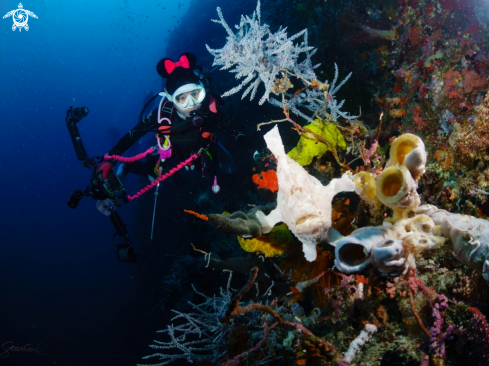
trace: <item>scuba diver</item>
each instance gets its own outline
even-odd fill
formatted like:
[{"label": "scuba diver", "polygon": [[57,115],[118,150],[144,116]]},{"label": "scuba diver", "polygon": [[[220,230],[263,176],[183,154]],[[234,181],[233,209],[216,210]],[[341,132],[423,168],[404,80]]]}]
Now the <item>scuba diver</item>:
[{"label": "scuba diver", "polygon": [[[224,100],[212,91],[210,84],[210,75],[204,73],[201,67],[196,65],[196,57],[191,53],[184,53],[176,63],[166,57],[157,63],[157,73],[167,81],[163,91],[152,98],[144,107],[140,114],[138,124],[123,136],[109,152],[102,157],[89,157],[84,148],[77,125],[88,113],[88,107],[75,108],[69,107],[65,120],[78,159],[85,168],[94,169],[90,184],[85,190],[77,189],[68,200],[68,206],[74,210],[85,195],[97,200],[97,209],[109,218],[121,239],[122,243],[118,245],[117,257],[120,261],[136,263],[139,259],[131,245],[127,228],[115,209],[127,203],[154,187],[159,188],[159,183],[181,169],[192,170],[204,176],[211,166],[215,169],[219,166],[226,174],[235,172],[236,166],[232,157],[217,140],[215,133],[217,129],[233,137],[241,147],[244,134],[230,128],[231,105],[226,116],[220,109],[224,104]],[[133,196],[128,196],[123,183],[124,178],[129,172],[148,177],[152,182]],[[149,132],[155,133],[156,144],[145,152],[128,158],[122,156],[132,145]],[[158,107],[142,119],[144,110],[158,95],[162,97]],[[217,194],[220,190],[214,170],[212,191]],[[123,162],[116,173],[113,167],[117,161]],[[171,169],[163,175],[163,167],[168,164]]]},{"label": "scuba diver", "polygon": [[[122,180],[129,173],[148,177],[151,181],[162,175],[164,167],[169,159],[183,161],[203,148],[207,150],[202,158],[187,164],[186,169],[200,168],[204,176],[204,155],[218,161],[218,165],[227,173],[233,173],[236,168],[232,158],[215,137],[216,128],[225,129],[229,127],[228,118],[219,108],[225,103],[220,96],[214,93],[210,87],[209,75],[203,73],[201,67],[196,65],[196,56],[188,52],[182,55],[177,63],[165,57],[157,63],[157,72],[162,78],[166,78],[166,85],[164,91],[158,94],[150,101],[146,105],[141,113],[139,123],[122,137],[112,149],[108,152],[108,156],[116,155],[121,156],[142,137],[149,132],[155,133],[159,150],[146,157],[146,161],[139,161],[124,163],[119,166],[118,173]],[[159,107],[151,112],[142,120],[144,110],[159,94],[162,98]],[[105,159],[96,171],[105,174],[116,162],[110,159]],[[244,134],[224,130],[224,132],[233,136],[237,139]],[[219,188],[213,188],[216,194]]]}]

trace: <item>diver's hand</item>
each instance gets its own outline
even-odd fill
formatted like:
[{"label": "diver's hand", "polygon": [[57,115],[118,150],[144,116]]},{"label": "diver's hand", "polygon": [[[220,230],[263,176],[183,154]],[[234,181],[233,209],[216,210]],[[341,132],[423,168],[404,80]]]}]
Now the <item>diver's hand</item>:
[{"label": "diver's hand", "polygon": [[115,164],[115,160],[109,159],[111,160],[105,159],[104,159],[96,169],[96,174],[100,174],[98,173],[102,172],[102,179],[106,179],[109,171]]}]

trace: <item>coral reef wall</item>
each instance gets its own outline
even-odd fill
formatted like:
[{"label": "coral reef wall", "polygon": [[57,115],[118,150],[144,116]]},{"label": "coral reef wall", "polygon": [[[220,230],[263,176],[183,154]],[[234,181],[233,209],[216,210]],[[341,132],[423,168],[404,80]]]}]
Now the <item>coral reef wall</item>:
[{"label": "coral reef wall", "polygon": [[[489,235],[485,229],[489,212],[489,115],[488,72],[489,38],[487,33],[489,5],[484,1],[424,0],[326,2],[315,0],[263,0],[257,8],[255,3],[230,3],[214,1],[195,3],[170,36],[167,56],[174,57],[191,49],[207,68],[218,58],[230,60],[234,56],[221,51],[228,44],[223,19],[232,27],[240,22],[240,14],[249,14],[247,32],[257,31],[257,17],[275,33],[287,26],[287,37],[308,28],[308,44],[318,49],[312,56],[300,40],[301,57],[288,69],[270,76],[267,72],[275,66],[272,61],[283,60],[280,47],[271,59],[262,58],[261,82],[251,64],[250,81],[254,80],[258,96],[277,95],[275,104],[240,101],[237,93],[231,97],[237,110],[243,111],[238,122],[262,148],[253,155],[253,166],[235,188],[235,196],[216,206],[201,191],[187,209],[201,211],[185,220],[186,229],[200,233],[188,255],[174,265],[173,276],[165,282],[168,292],[184,294],[191,304],[176,303],[174,323],[163,331],[165,353],[152,355],[168,361],[183,359],[209,365],[462,365],[487,365],[489,298],[487,250]],[[327,208],[328,220],[318,224],[310,208],[288,221],[277,212],[295,209],[279,199],[272,224],[285,222],[295,237],[287,236],[287,244],[272,253],[266,245],[273,239],[255,210],[265,202],[274,202],[284,194],[315,200],[307,181],[324,186],[343,176],[356,191],[337,194]],[[279,127],[285,151],[304,168],[289,178],[276,156],[264,148],[262,137],[273,120],[281,120]],[[300,232],[291,229],[299,224],[322,236],[314,242],[314,256],[303,256]],[[224,71],[216,71],[213,77],[222,92],[232,90],[243,81]],[[312,99],[318,99],[315,119],[307,121],[293,111],[312,112],[303,106]],[[278,196],[276,184],[264,184],[271,176],[278,177]],[[252,224],[256,231],[233,230]],[[203,48],[206,43],[212,48],[215,58]],[[309,58],[320,67],[312,69],[307,62]],[[215,12],[215,6],[221,6],[222,15]],[[209,21],[220,18],[221,25]],[[252,189],[246,196],[243,187]]]}]

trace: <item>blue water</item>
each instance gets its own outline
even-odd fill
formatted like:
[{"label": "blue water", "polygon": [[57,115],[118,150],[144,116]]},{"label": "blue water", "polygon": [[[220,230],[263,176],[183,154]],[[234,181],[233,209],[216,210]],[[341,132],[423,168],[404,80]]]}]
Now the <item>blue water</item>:
[{"label": "blue water", "polygon": [[[147,346],[152,342],[154,331],[165,326],[156,323],[157,317],[144,317],[155,303],[152,299],[139,298],[137,284],[140,268],[136,265],[118,262],[110,242],[113,231],[109,221],[96,210],[94,200],[85,197],[76,210],[70,210],[65,203],[75,189],[88,186],[90,172],[78,163],[64,121],[67,106],[89,106],[90,114],[78,125],[89,156],[102,155],[128,130],[136,124],[145,97],[151,91],[161,91],[162,81],[155,72],[156,61],[165,56],[174,57],[180,50],[167,50],[167,38],[188,8],[188,1],[146,1],[30,0],[23,3],[24,8],[36,14],[39,19],[29,18],[29,31],[12,31],[12,18],[2,19],[0,24],[0,167],[2,174],[0,181],[0,282],[0,354],[6,345],[37,347],[47,341],[50,346],[41,354],[23,351],[4,353],[0,359],[0,365],[133,365],[151,352]],[[125,206],[119,212],[136,236],[139,228],[134,218],[136,206]],[[1,16],[17,8],[19,1],[1,0],[0,7]],[[144,311],[136,306],[142,303],[148,303]],[[155,289],[162,278],[155,278]]]}]

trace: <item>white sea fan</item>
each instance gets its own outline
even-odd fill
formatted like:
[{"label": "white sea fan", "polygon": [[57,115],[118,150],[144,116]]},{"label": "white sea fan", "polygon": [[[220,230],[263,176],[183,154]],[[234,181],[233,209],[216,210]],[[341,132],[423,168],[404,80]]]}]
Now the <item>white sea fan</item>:
[{"label": "white sea fan", "polygon": [[[232,272],[229,272],[229,277],[226,290],[220,288],[220,296],[209,297],[197,291],[193,285],[192,286],[195,293],[203,297],[205,301],[199,304],[194,304],[189,302],[192,307],[192,311],[188,313],[172,310],[176,315],[171,319],[172,324],[167,326],[167,329],[159,331],[157,333],[166,333],[171,339],[167,341],[160,341],[154,340],[155,344],[149,346],[154,349],[161,350],[157,353],[143,357],[143,359],[147,359],[155,357],[159,357],[159,363],[151,365],[147,364],[138,364],[138,366],[163,366],[180,359],[184,359],[190,363],[199,362],[209,358],[215,362],[221,355],[224,342],[222,339],[228,327],[219,320],[225,315],[232,298],[230,283],[232,278]],[[172,323],[178,319],[180,322],[179,326]],[[168,353],[161,353],[168,351]]]},{"label": "white sea fan", "polygon": [[[213,66],[222,66],[220,70],[228,70],[236,75],[237,80],[243,79],[240,84],[224,93],[223,97],[230,96],[244,89],[242,99],[250,94],[250,101],[255,97],[259,85],[263,82],[265,87],[265,92],[259,102],[260,106],[267,100],[273,105],[283,108],[282,102],[269,96],[280,70],[285,70],[296,75],[307,86],[306,80],[310,82],[318,79],[314,71],[321,64],[313,65],[311,59],[317,50],[309,46],[307,39],[308,33],[306,29],[288,38],[285,28],[280,28],[276,33],[272,33],[267,24],[261,24],[260,7],[260,1],[258,1],[256,9],[251,16],[241,16],[240,24],[235,26],[237,31],[233,31],[226,22],[219,6],[217,9],[219,20],[212,20],[222,25],[228,34],[226,43],[222,49],[212,49],[206,44],[207,49],[214,57]],[[338,102],[334,97],[335,93],[341,88],[350,77],[351,73],[340,83],[336,86],[338,78],[338,68],[335,63],[335,76],[326,94],[323,90],[308,88],[297,95],[285,94],[284,105],[293,113],[311,122],[319,115],[322,119],[327,112],[335,121],[340,117],[350,120],[358,118],[340,110],[345,101]],[[297,108],[299,107],[312,111],[313,115],[309,116]],[[299,45],[292,42],[302,36],[303,40]],[[299,57],[303,53],[303,61],[299,63]]]},{"label": "white sea fan", "polygon": [[[261,81],[265,86],[265,92],[259,102],[260,106],[269,99],[270,91],[280,70],[285,69],[304,79],[311,80],[316,79],[314,69],[320,65],[313,66],[310,57],[317,51],[312,47],[308,46],[307,39],[307,28],[289,38],[287,37],[286,28],[280,28],[276,33],[272,33],[267,24],[261,25],[260,12],[260,1],[258,1],[256,9],[251,16],[241,16],[240,24],[235,26],[238,32],[233,32],[226,22],[219,7],[217,9],[220,20],[212,20],[222,25],[228,33],[227,41],[222,49],[212,49],[206,44],[207,49],[214,57],[213,66],[222,66],[220,70],[228,70],[236,74],[236,79],[244,79],[240,84],[223,94],[224,97],[237,93],[246,86],[242,99],[251,93],[250,100],[254,98]],[[303,35],[303,40],[299,45],[292,42]],[[305,59],[299,64],[298,60],[301,53],[305,53]]]},{"label": "white sea fan", "polygon": [[[324,84],[329,85],[326,99],[324,91],[318,89],[308,88],[293,97],[290,93],[285,93],[285,106],[294,114],[305,119],[309,122],[311,122],[319,116],[324,119],[324,115],[328,113],[334,121],[338,121],[339,116],[347,120],[354,120],[360,116],[352,116],[347,112],[340,111],[345,101],[338,102],[335,98],[335,95],[340,88],[348,81],[351,76],[351,73],[341,82],[336,86],[339,74],[337,65],[335,62],[335,77],[330,85],[327,80]],[[273,105],[283,108],[282,103],[276,99],[272,98],[268,101]],[[306,109],[314,113],[312,116],[308,116],[299,110],[298,107]]]}]

